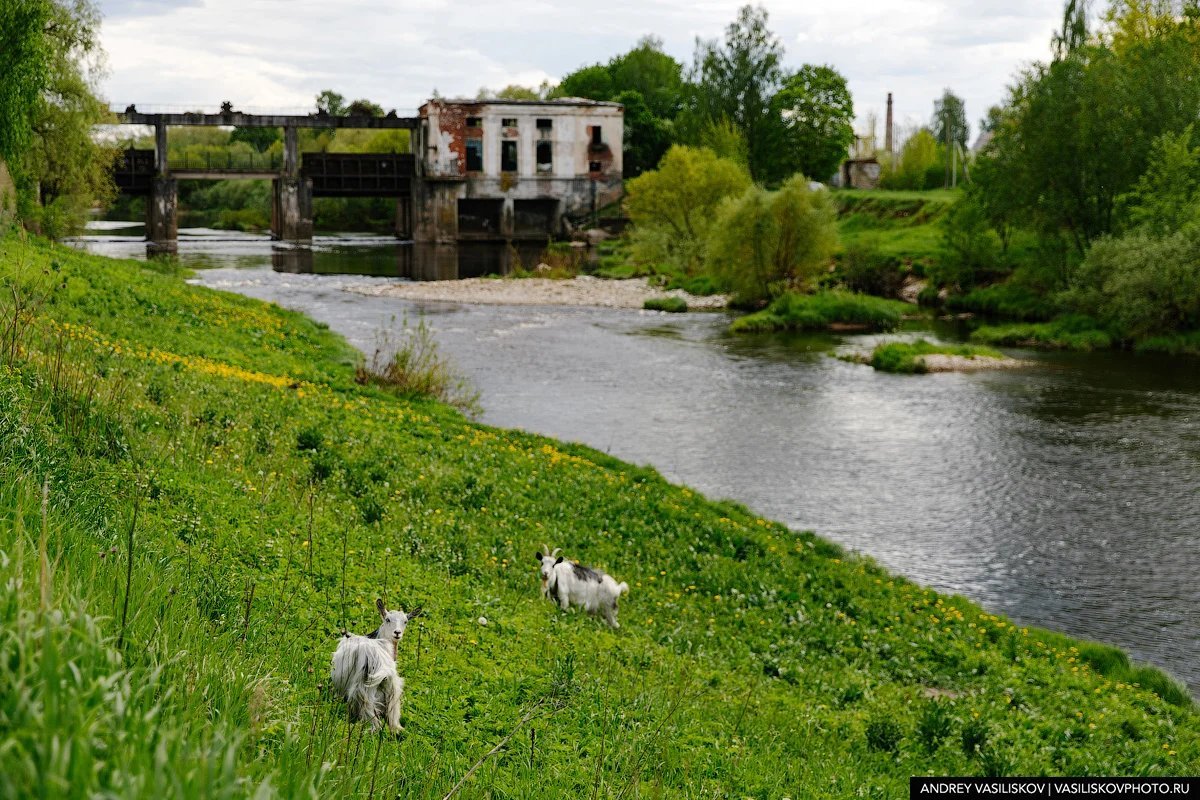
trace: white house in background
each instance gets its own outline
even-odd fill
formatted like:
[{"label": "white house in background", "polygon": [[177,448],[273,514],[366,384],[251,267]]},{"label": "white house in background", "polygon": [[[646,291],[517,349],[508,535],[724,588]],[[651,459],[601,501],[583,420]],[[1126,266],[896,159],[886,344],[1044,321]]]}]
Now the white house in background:
[{"label": "white house in background", "polygon": [[415,198],[415,238],[420,241],[448,241],[502,239],[542,239],[562,232],[565,217],[583,217],[594,209],[620,199],[622,192],[623,105],[575,98],[542,101],[433,99],[421,106],[417,190],[425,196]]}]

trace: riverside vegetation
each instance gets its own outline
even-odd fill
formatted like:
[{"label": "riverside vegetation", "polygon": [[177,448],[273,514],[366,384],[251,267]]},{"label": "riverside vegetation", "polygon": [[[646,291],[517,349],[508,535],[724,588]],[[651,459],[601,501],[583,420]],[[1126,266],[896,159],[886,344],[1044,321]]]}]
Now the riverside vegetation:
[{"label": "riverside vegetation", "polygon": [[[912,774],[1192,775],[1200,769],[1200,718],[1183,688],[1154,669],[1132,665],[1119,650],[1016,624],[960,598],[923,589],[807,532],[794,532],[730,502],[715,502],[589,448],[471,423],[449,406],[355,375],[361,357],[322,326],[274,306],[187,285],[172,265],[113,261],[10,234],[0,244],[0,485],[0,680],[0,795],[445,797],[539,797],[567,792],[607,797],[898,796]],[[401,644],[399,666],[407,682],[402,739],[369,735],[327,693],[329,660],[341,629],[367,630],[375,597],[424,610]],[[533,553],[547,540],[631,583],[617,633],[580,614],[561,614],[539,598]]]}]

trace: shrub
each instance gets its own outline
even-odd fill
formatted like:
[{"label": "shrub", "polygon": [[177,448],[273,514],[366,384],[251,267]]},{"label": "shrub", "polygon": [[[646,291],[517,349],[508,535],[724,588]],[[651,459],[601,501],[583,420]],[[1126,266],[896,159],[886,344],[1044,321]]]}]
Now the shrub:
[{"label": "shrub", "polygon": [[1140,230],[1119,238],[1104,238],[1094,244],[1073,277],[1071,289],[1065,294],[1065,301],[1073,308],[1112,326],[1125,338],[1144,338],[1200,328],[1200,273],[1195,268],[1200,259],[1200,224],[1194,224],[1160,237]]},{"label": "shrub", "polygon": [[764,310],[738,319],[730,327],[731,332],[756,332],[776,330],[821,330],[837,324],[856,326],[866,330],[879,331],[892,330],[899,325],[903,312],[911,307],[901,302],[841,291],[827,291],[809,295],[787,293],[779,297]]},{"label": "shrub", "polygon": [[708,271],[744,301],[765,300],[779,293],[784,286],[806,286],[829,261],[837,236],[834,207],[827,190],[812,190],[801,174],[790,179],[776,192],[769,192],[757,186],[749,188],[738,198],[724,203],[711,230],[705,263]]},{"label": "shrub", "polygon": [[706,238],[718,207],[725,198],[743,193],[750,184],[749,174],[735,162],[719,157],[709,149],[675,145],[666,152],[656,170],[648,171],[626,183],[626,207],[635,228],[631,238],[634,260],[644,263],[667,263],[691,274],[699,270],[703,262]]},{"label": "shrub", "polygon": [[905,281],[905,272],[897,259],[880,251],[876,239],[868,238],[855,242],[847,247],[840,260],[840,272],[843,282],[850,291],[885,297],[895,297],[900,291]]},{"label": "shrub", "polygon": [[688,311],[687,303],[681,298],[674,296],[662,297],[649,298],[644,301],[643,308],[647,310],[654,310],[675,313],[680,313]]},{"label": "shrub", "polygon": [[403,341],[394,348],[386,335],[375,349],[370,359],[361,361],[356,368],[355,379],[358,384],[379,386],[400,396],[434,398],[450,404],[471,415],[477,414],[479,396],[464,379],[457,375],[439,352],[431,330],[423,318],[411,329],[406,319],[403,323]]},{"label": "shrub", "polygon": [[983,326],[972,332],[970,340],[984,344],[1004,346],[1019,346],[1088,351],[1113,347],[1114,337],[1089,317],[1081,315],[1066,315],[1048,323],[1030,323],[999,326]]},{"label": "shrub", "polygon": [[937,345],[922,339],[912,342],[893,342],[883,343],[876,346],[869,360],[870,365],[877,370],[894,373],[919,374],[927,372],[927,368],[923,357],[927,355],[942,354],[973,358],[979,356],[994,358],[1002,358],[1002,354],[991,348],[966,345]]},{"label": "shrub", "polygon": [[903,732],[899,724],[890,718],[876,717],[868,722],[865,732],[868,749],[890,753],[895,753],[903,736]]},{"label": "shrub", "polygon": [[953,728],[953,719],[949,711],[949,704],[938,700],[933,700],[926,704],[918,721],[916,731],[918,740],[927,751],[931,752],[936,750],[942,741],[950,736]]}]

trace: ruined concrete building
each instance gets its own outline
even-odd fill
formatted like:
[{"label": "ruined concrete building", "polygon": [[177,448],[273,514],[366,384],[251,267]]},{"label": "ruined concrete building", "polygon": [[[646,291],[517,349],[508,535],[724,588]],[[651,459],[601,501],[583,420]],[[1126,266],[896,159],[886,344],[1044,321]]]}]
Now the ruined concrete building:
[{"label": "ruined concrete building", "polygon": [[500,239],[542,239],[563,233],[564,218],[579,218],[620,198],[622,190],[623,107],[616,103],[570,98],[548,101],[480,100],[431,100],[419,109],[420,170],[414,186],[414,238],[420,241],[451,241]]}]

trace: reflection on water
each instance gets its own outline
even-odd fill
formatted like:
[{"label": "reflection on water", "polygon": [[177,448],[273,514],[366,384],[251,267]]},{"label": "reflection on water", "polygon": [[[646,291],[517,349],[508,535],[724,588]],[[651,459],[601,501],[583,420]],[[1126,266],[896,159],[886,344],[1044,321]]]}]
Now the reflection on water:
[{"label": "reflection on water", "polygon": [[[788,335],[729,337],[724,315],[565,308],[416,303],[344,292],[345,285],[387,280],[362,273],[396,275],[371,265],[380,257],[394,265],[396,244],[354,246],[343,241],[315,246],[313,267],[304,276],[274,272],[271,243],[254,243],[255,256],[227,252],[250,245],[220,243],[185,258],[223,260],[220,268],[198,272],[199,283],[279,303],[326,323],[365,350],[409,312],[424,313],[443,350],[482,392],[486,423],[522,428],[591,445],[629,461],[652,464],[667,476],[716,497],[730,497],[798,529],[812,529],[928,586],[965,595],[1017,620],[1119,645],[1187,680],[1194,693],[1200,690],[1200,402],[1200,372],[1195,361],[1117,353],[1065,354],[1020,353],[1036,366],[992,373],[896,376],[830,358],[828,351],[866,350],[880,337]],[[321,274],[324,247],[358,263],[355,277]]]},{"label": "reflection on water", "polygon": [[[400,278],[418,281],[448,280],[508,274],[518,267],[531,269],[539,262],[546,245],[542,243],[465,242],[456,244],[436,244],[399,241],[392,237],[357,234],[317,235],[309,246],[274,241],[267,235],[201,228],[187,228],[179,230],[179,238],[171,253],[186,267],[206,270],[219,267],[260,268],[266,256],[275,272],[298,274],[346,274]],[[103,255],[122,258],[150,258],[160,254],[160,248],[144,240],[144,226],[139,223],[112,221],[90,222],[88,234],[71,242]]]}]

